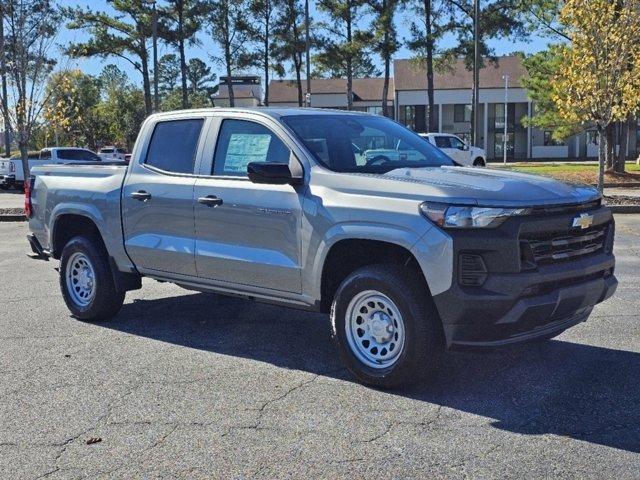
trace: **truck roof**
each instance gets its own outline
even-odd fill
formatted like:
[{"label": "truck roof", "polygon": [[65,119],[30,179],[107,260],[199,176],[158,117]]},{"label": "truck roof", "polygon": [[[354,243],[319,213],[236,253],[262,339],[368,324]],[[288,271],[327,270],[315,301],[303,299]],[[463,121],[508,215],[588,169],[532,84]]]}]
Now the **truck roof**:
[{"label": "truck roof", "polygon": [[214,107],[212,108],[181,110],[153,114],[152,117],[159,118],[168,118],[182,116],[187,116],[200,113],[200,114],[225,113],[237,112],[256,113],[276,118],[295,115],[334,115],[338,114],[343,115],[365,115],[369,116],[374,114],[358,111],[349,111],[333,109],[303,107],[265,107],[237,108]]}]

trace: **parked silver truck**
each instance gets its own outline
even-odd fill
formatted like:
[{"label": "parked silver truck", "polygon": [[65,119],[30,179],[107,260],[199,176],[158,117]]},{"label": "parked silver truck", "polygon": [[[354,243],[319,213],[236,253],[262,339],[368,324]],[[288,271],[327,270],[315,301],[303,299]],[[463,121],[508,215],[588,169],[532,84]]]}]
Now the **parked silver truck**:
[{"label": "parked silver truck", "polygon": [[[89,321],[110,320],[121,308],[127,291],[140,288],[142,276],[172,282],[190,289],[240,296],[256,300],[329,313],[337,349],[347,368],[363,383],[389,388],[432,372],[444,348],[487,347],[552,338],[573,325],[586,320],[595,305],[610,297],[616,289],[613,249],[614,219],[594,189],[512,172],[456,166],[450,158],[406,128],[382,116],[312,109],[209,109],[151,115],[143,125],[128,165],[44,166],[35,168],[25,196],[32,250],[40,257],[60,259],[60,285],[66,304],[75,317]],[[365,154],[369,150],[392,148],[400,143],[411,154],[385,160]]]}]

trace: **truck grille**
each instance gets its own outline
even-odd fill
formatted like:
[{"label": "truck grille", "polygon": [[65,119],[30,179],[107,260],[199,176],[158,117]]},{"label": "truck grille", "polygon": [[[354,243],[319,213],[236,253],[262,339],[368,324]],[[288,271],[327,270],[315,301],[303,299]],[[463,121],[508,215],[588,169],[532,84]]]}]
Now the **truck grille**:
[{"label": "truck grille", "polygon": [[610,228],[610,224],[603,224],[584,230],[570,230],[562,232],[545,232],[527,233],[521,239],[522,260],[527,263],[533,262],[538,265],[568,260],[600,252],[604,250]]}]

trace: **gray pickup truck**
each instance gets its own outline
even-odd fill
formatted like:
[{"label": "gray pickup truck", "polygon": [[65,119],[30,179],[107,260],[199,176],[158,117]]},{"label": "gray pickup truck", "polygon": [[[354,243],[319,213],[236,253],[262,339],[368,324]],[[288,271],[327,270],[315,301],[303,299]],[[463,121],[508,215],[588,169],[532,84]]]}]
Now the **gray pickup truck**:
[{"label": "gray pickup truck", "polygon": [[[573,325],[586,320],[595,305],[610,297],[616,289],[613,249],[614,220],[595,189],[507,171],[457,166],[449,157],[411,131],[386,118],[365,114],[309,109],[209,109],[152,115],[143,125],[129,166],[103,164],[80,166],[51,165],[35,168],[25,196],[32,248],[38,257],[60,259],[60,287],[72,315],[86,321],[105,321],[119,312],[127,291],[140,288],[144,276],[190,288],[329,313],[338,352],[348,369],[363,383],[385,387],[408,382],[433,370],[444,348],[487,347],[552,338]],[[384,160],[367,152],[392,147],[401,142],[410,155]]]}]

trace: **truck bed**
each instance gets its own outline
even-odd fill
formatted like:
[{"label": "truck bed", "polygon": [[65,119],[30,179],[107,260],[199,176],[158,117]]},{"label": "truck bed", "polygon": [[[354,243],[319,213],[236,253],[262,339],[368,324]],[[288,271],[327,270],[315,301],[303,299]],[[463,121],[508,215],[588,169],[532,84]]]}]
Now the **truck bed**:
[{"label": "truck bed", "polygon": [[128,165],[115,162],[104,163],[68,164],[45,165],[34,168],[30,173],[34,179],[31,198],[33,213],[30,223],[31,230],[45,250],[51,250],[53,232],[52,227],[56,218],[62,215],[80,214],[89,217],[97,225],[111,255],[117,262],[122,261],[121,265],[129,264],[123,245],[121,214],[121,189]]}]

